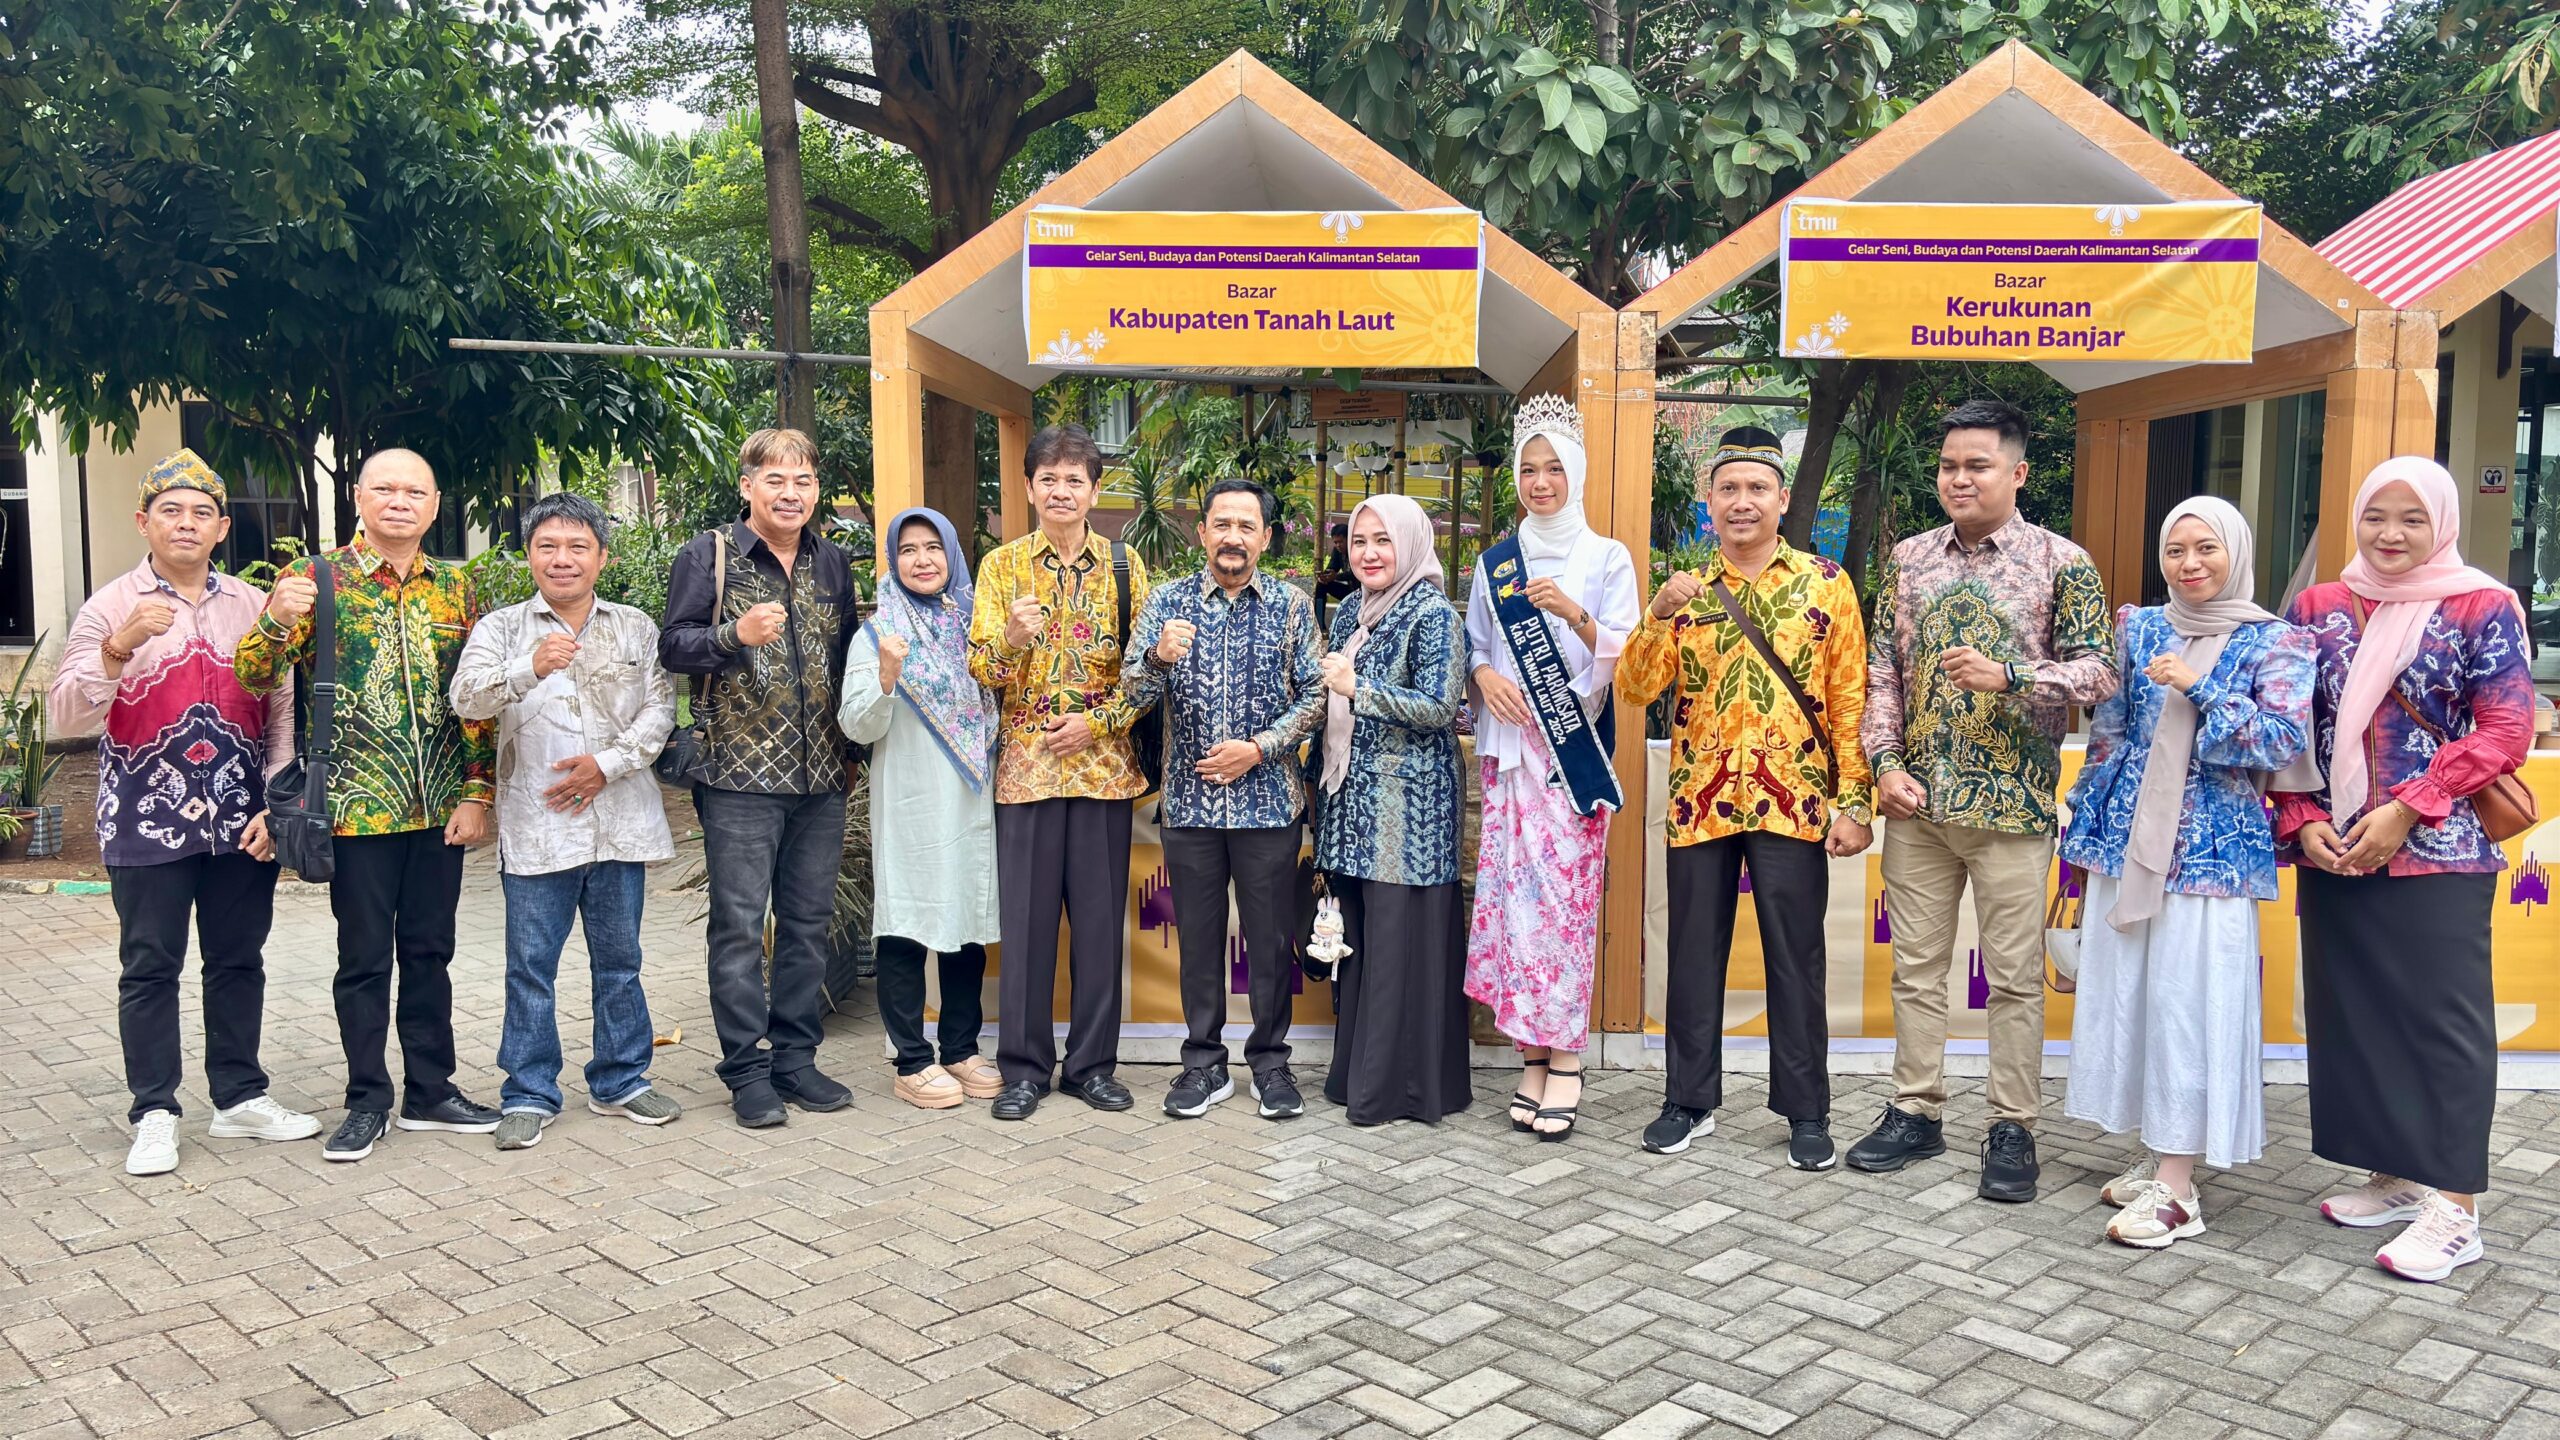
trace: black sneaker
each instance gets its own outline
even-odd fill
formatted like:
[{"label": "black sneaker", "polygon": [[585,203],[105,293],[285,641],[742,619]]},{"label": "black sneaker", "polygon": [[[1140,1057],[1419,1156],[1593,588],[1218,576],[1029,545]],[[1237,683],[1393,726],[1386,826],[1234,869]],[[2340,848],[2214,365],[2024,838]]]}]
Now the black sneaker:
[{"label": "black sneaker", "polygon": [[2008,1203],[2023,1203],[2035,1200],[2040,1172],[2033,1135],[2023,1124],[2007,1120],[1994,1122],[1982,1147],[1982,1168],[1979,1191],[1982,1198]]},{"label": "black sneaker", "polygon": [[474,1134],[486,1134],[496,1131],[502,1117],[498,1109],[478,1104],[457,1093],[430,1106],[405,1105],[394,1124],[403,1131],[429,1131]]},{"label": "black sneaker", "polygon": [[843,1109],[853,1103],[850,1088],[824,1075],[813,1066],[788,1073],[775,1073],[772,1078],[772,1087],[780,1098],[807,1111],[822,1113]]},{"label": "black sneaker", "polygon": [[367,1158],[388,1129],[389,1113],[381,1110],[351,1110],[342,1124],[324,1145],[324,1159],[339,1162],[354,1162]]},{"label": "black sneaker", "polygon": [[1016,1121],[1028,1119],[1037,1109],[1043,1096],[1041,1088],[1027,1081],[1007,1083],[991,1104],[991,1114],[994,1119],[1004,1121]]},{"label": "black sneaker", "polygon": [[1646,1127],[1641,1139],[1642,1149],[1655,1154],[1677,1154],[1686,1150],[1694,1138],[1713,1133],[1714,1117],[1712,1111],[1694,1109],[1666,1102],[1655,1120]]},{"label": "black sneaker", "polygon": [[1790,1121],[1791,1136],[1788,1148],[1788,1162],[1793,1169],[1808,1171],[1826,1171],[1834,1167],[1837,1157],[1827,1118]]},{"label": "black sneaker", "polygon": [[1196,1066],[1186,1068],[1170,1088],[1163,1105],[1164,1113],[1176,1118],[1197,1118],[1205,1114],[1210,1106],[1222,1102],[1232,1095],[1234,1087],[1229,1071],[1223,1066]]},{"label": "black sneaker", "polygon": [[1292,1071],[1286,1066],[1281,1066],[1255,1078],[1253,1085],[1253,1095],[1258,1104],[1260,1117],[1268,1119],[1283,1119],[1296,1117],[1304,1113],[1304,1101]]},{"label": "black sneaker", "polygon": [[733,1091],[733,1111],[740,1126],[749,1129],[770,1128],[783,1125],[787,1120],[787,1109],[771,1083],[758,1081],[746,1084]]},{"label": "black sneaker", "polygon": [[1888,1103],[1874,1131],[1850,1148],[1846,1158],[1851,1168],[1872,1173],[1897,1171],[1914,1161],[1944,1154],[1942,1123],[1906,1112]]},{"label": "black sneaker", "polygon": [[1127,1111],[1134,1107],[1134,1095],[1110,1073],[1089,1075],[1085,1081],[1070,1085],[1067,1089],[1095,1109],[1107,1111]]}]

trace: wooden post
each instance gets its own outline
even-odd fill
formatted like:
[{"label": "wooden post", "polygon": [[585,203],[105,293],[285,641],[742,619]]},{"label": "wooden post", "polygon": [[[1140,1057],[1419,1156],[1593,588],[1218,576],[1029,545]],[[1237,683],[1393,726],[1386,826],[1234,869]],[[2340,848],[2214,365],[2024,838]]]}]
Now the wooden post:
[{"label": "wooden post", "polygon": [[[1575,397],[1585,419],[1587,461],[1585,509],[1595,528],[1626,546],[1639,571],[1639,596],[1650,602],[1651,473],[1656,325],[1652,312],[1603,313],[1583,317]],[[1628,804],[1610,820],[1594,1013],[1598,1030],[1614,1033],[1639,1033],[1644,1027],[1644,934],[1648,753],[1643,709],[1614,700],[1616,739],[1614,762]]]},{"label": "wooden post", "polygon": [[997,418],[999,449],[999,485],[1000,499],[998,540],[1009,541],[1027,534],[1030,526],[1023,468],[1032,431],[1032,418],[1027,414],[999,414]]},{"label": "wooden post", "polygon": [[891,574],[893,537],[879,530],[876,523],[924,501],[923,427],[924,393],[923,375],[910,364],[909,334],[904,313],[873,311],[872,411],[874,460],[873,509],[881,575]]}]

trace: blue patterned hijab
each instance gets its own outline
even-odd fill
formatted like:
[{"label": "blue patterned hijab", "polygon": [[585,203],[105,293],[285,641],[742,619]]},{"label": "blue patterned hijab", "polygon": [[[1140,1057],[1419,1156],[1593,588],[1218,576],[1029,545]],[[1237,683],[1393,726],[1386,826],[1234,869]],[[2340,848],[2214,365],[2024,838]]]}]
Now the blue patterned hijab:
[{"label": "blue patterned hijab", "polygon": [[[997,715],[988,695],[969,671],[969,633],[975,592],[966,556],[951,521],[935,510],[919,507],[899,512],[887,530],[889,571],[878,591],[879,605],[865,628],[880,634],[898,634],[910,648],[901,667],[897,693],[911,708],[973,791],[984,789],[996,737]],[[947,578],[938,592],[922,593],[909,589],[895,567],[897,547],[907,525],[920,519],[938,530],[946,554]]]}]

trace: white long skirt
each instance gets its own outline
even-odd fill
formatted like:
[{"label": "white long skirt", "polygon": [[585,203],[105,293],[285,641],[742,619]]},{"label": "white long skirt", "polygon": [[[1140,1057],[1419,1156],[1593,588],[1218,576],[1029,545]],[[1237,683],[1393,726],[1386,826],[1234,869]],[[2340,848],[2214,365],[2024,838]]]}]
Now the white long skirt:
[{"label": "white long skirt", "polygon": [[2088,875],[2065,1113],[2118,1134],[2137,1134],[2148,1149],[2163,1155],[2199,1155],[2214,1169],[2255,1161],[2263,1152],[2261,979],[2256,900],[2168,893],[2156,918],[2120,932],[2105,920],[2120,890],[2116,878]]}]

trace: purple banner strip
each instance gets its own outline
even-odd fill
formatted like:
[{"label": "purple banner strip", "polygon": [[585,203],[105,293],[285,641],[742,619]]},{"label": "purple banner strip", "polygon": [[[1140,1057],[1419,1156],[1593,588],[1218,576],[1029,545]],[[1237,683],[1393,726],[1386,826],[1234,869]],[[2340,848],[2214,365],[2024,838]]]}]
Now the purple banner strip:
[{"label": "purple banner strip", "polygon": [[1234,269],[1307,270],[1476,270],[1480,251],[1472,246],[1383,247],[1360,249],[1327,247],[1259,246],[1084,245],[1052,243],[1026,246],[1026,263],[1034,268]]},{"label": "purple banner strip", "polygon": [[1995,240],[1955,239],[1853,239],[1833,237],[1789,237],[1786,256],[1790,261],[2046,264],[2081,263],[2248,263],[2259,259],[2259,241],[2246,238],[2186,239],[2119,238]]}]

